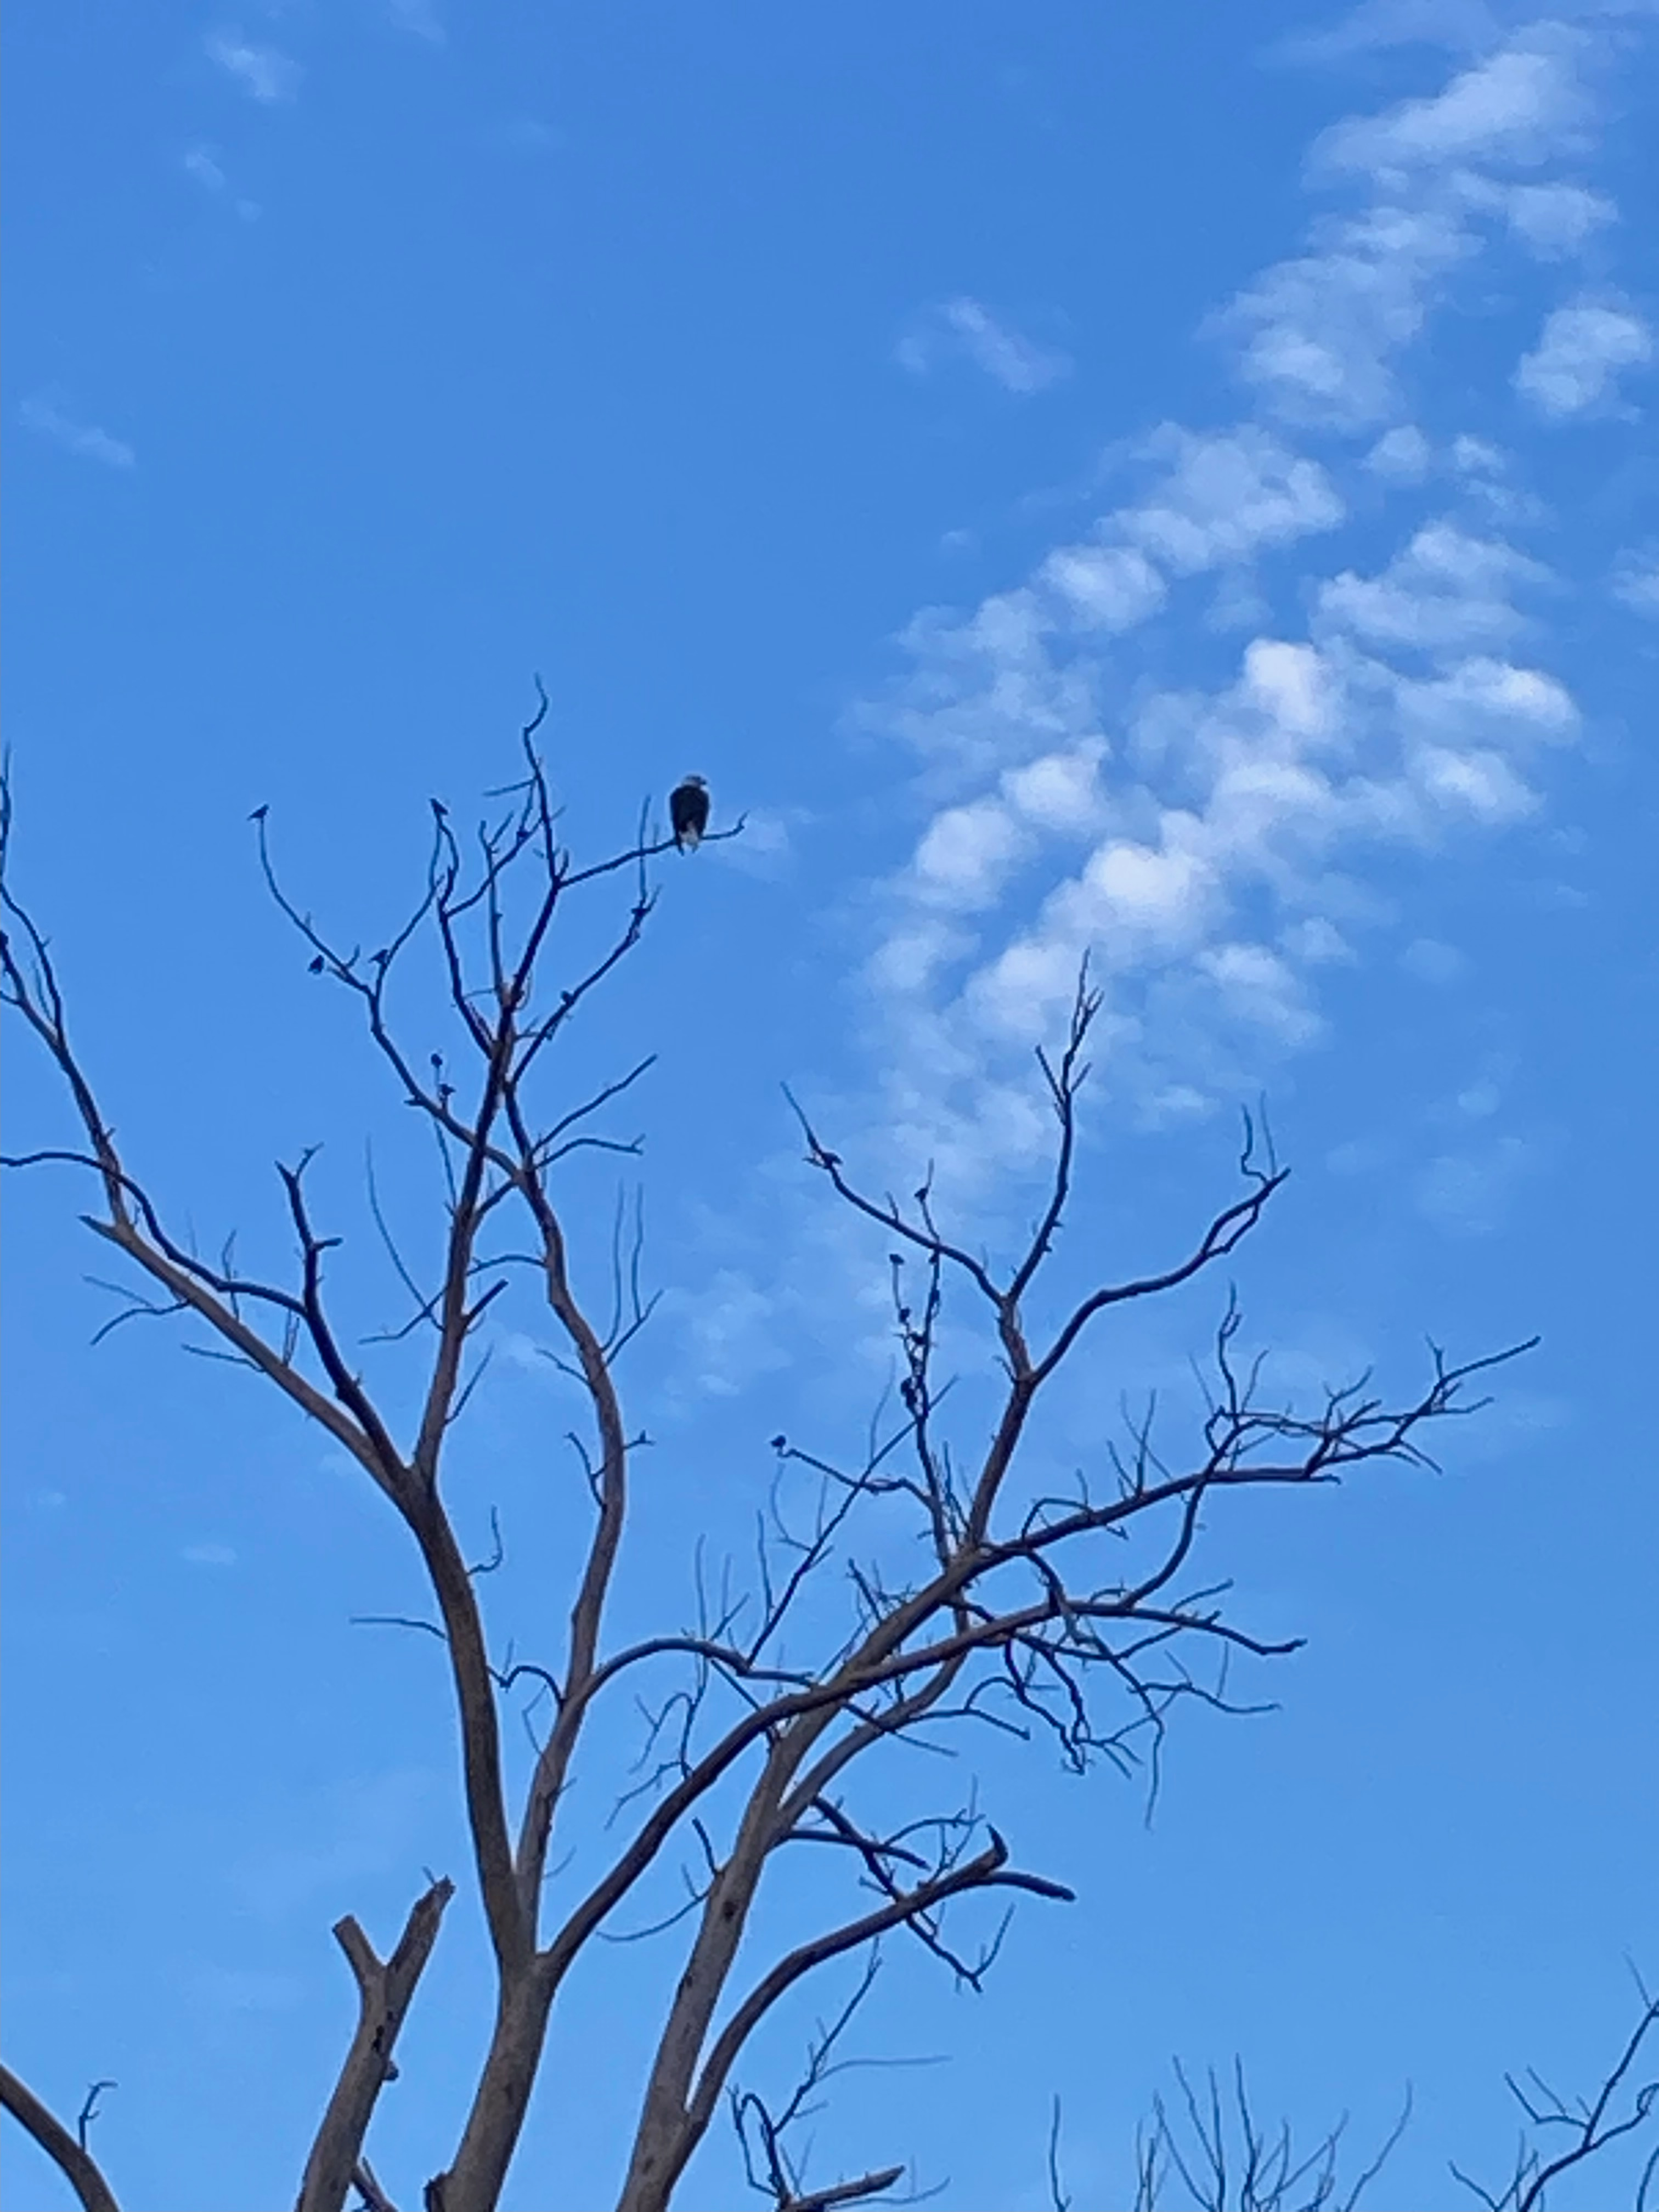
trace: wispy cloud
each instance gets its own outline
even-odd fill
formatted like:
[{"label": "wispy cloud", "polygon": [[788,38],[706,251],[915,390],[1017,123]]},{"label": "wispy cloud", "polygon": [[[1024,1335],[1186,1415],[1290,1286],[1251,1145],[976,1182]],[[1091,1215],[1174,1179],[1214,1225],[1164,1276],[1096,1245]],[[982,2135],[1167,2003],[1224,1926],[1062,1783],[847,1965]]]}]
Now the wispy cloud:
[{"label": "wispy cloud", "polygon": [[434,0],[386,0],[387,16],[393,27],[431,45],[443,45],[447,39],[447,32]]},{"label": "wispy cloud", "polygon": [[261,210],[257,203],[245,198],[228,198],[229,179],[216,153],[209,147],[200,144],[189,148],[181,157],[181,168],[198,187],[213,198],[227,201],[244,221],[256,220]]},{"label": "wispy cloud", "polygon": [[781,1346],[777,1310],[778,1292],[763,1289],[743,1270],[728,1267],[719,1270],[700,1295],[680,1297],[670,1306],[671,1317],[678,1322],[685,1350],[686,1370],[696,1389],[708,1396],[735,1396],[762,1376],[787,1364],[789,1355]]},{"label": "wispy cloud", "polygon": [[54,397],[41,393],[23,401],[19,413],[25,426],[79,457],[94,460],[110,467],[126,471],[136,466],[136,453],[131,445],[113,436],[98,426],[77,420]]},{"label": "wispy cloud", "polygon": [[805,811],[794,808],[778,810],[763,806],[746,810],[744,836],[733,842],[708,848],[720,865],[732,866],[742,872],[773,880],[786,874],[795,862],[793,832],[811,818]]},{"label": "wispy cloud", "polygon": [[254,100],[265,105],[276,103],[295,98],[303,73],[300,64],[275,48],[251,44],[235,29],[222,29],[211,32],[205,40],[206,54]]},{"label": "wispy cloud", "polygon": [[1519,1135],[1507,1134],[1437,1155],[1419,1172],[1413,1182],[1413,1198],[1418,1211],[1444,1233],[1458,1237],[1488,1234],[1498,1226],[1518,1184],[1540,1164],[1535,1147]]},{"label": "wispy cloud", "polygon": [[1513,45],[1461,73],[1435,96],[1403,101],[1379,116],[1348,119],[1323,133],[1313,149],[1313,165],[1353,170],[1396,184],[1414,173],[1470,161],[1532,167],[1555,158],[1582,135],[1589,114],[1589,97],[1564,59],[1569,58],[1575,35],[1552,23],[1537,27]]},{"label": "wispy cloud", "polygon": [[1625,372],[1646,366],[1654,357],[1652,334],[1644,319],[1625,304],[1582,302],[1555,310],[1547,318],[1537,348],[1522,357],[1514,375],[1516,391],[1545,417],[1559,421],[1601,409],[1617,398],[1619,380]]},{"label": "wispy cloud", "polygon": [[1620,555],[1614,565],[1611,586],[1614,598],[1632,611],[1651,619],[1659,619],[1659,550],[1650,547],[1644,550],[1629,550]]},{"label": "wispy cloud", "polygon": [[1523,173],[1586,148],[1593,106],[1580,71],[1589,46],[1585,35],[1553,22],[1535,25],[1456,76],[1436,96],[1404,101],[1376,116],[1350,118],[1320,135],[1309,155],[1309,181],[1322,188],[1357,180],[1367,191],[1361,210],[1315,225],[1309,252],[1268,268],[1233,304],[1218,327],[1239,342],[1238,370],[1268,408],[1291,419],[1349,430],[1385,421],[1400,409],[1395,367],[1456,272],[1485,249],[1484,226],[1498,220],[1537,257],[1556,260],[1580,249],[1617,211],[1606,197],[1570,179],[1534,180]]},{"label": "wispy cloud", "polygon": [[1065,353],[1043,348],[996,317],[978,300],[963,295],[927,311],[898,344],[896,356],[901,366],[917,376],[927,375],[942,359],[965,358],[1011,393],[1031,396],[1069,374],[1074,364]]},{"label": "wispy cloud", "polygon": [[1408,974],[1438,988],[1445,988],[1465,979],[1471,970],[1468,956],[1457,948],[1431,938],[1422,937],[1413,939],[1400,955],[1400,966]]},{"label": "wispy cloud", "polygon": [[1399,45],[1424,44],[1459,51],[1481,52],[1497,43],[1502,33],[1498,14],[1486,0],[1362,0],[1362,4],[1326,30],[1291,36],[1274,50],[1273,58],[1282,62],[1318,64]]},{"label": "wispy cloud", "polygon": [[1512,186],[1504,197],[1502,207],[1511,228],[1534,253],[1546,259],[1562,258],[1581,250],[1598,229],[1617,218],[1616,206],[1606,196],[1575,184],[1554,183]]},{"label": "wispy cloud", "polygon": [[216,194],[225,191],[228,180],[224,171],[213,154],[205,146],[196,146],[188,149],[182,158],[182,166],[185,173],[204,191]]},{"label": "wispy cloud", "polygon": [[[1096,1054],[1107,1094],[1155,1120],[1188,1115],[1320,1034],[1322,978],[1379,927],[1389,852],[1434,853],[1529,819],[1542,805],[1541,756],[1577,735],[1579,709],[1544,653],[1553,577],[1513,535],[1534,512],[1507,453],[1488,436],[1431,440],[1413,419],[1407,391],[1433,316],[1475,264],[1505,250],[1559,264],[1615,218],[1612,202],[1561,170],[1593,150],[1592,34],[1549,23],[1522,29],[1455,70],[1441,92],[1339,124],[1316,141],[1307,168],[1310,189],[1360,194],[1358,208],[1314,221],[1306,251],[1265,270],[1215,321],[1254,410],[1230,428],[1163,427],[1129,463],[1139,488],[971,610],[926,609],[903,635],[911,670],[869,714],[917,750],[926,814],[907,860],[878,890],[879,932],[868,970],[889,1072],[881,1117],[896,1149],[968,1178],[1040,1149],[1048,1133],[1024,1080],[1025,1055],[1061,1018],[1085,953],[1105,999]],[[1589,309],[1572,297],[1551,313],[1556,380],[1569,375],[1561,333],[1577,337],[1579,384],[1595,344],[1605,390],[1638,359],[1635,336],[1560,320]],[[1249,629],[1220,670],[1194,678],[1214,655],[1215,591]],[[1504,1179],[1447,1165],[1423,1202],[1449,1220],[1473,1178]],[[1407,966],[1449,975],[1457,955],[1419,941]],[[1164,674],[1178,634],[1180,680]]]},{"label": "wispy cloud", "polygon": [[1316,460],[1297,455],[1268,431],[1246,424],[1224,434],[1200,435],[1167,424],[1147,443],[1146,457],[1165,465],[1158,483],[1139,503],[1118,509],[1108,523],[1180,576],[1253,559],[1261,550],[1334,527],[1344,517],[1344,504],[1326,471]]},{"label": "wispy cloud", "polygon": [[1449,519],[1437,519],[1419,529],[1380,574],[1370,578],[1346,572],[1317,587],[1316,622],[1374,644],[1412,647],[1429,652],[1504,642],[1523,626],[1523,617],[1513,597],[1519,585],[1544,577],[1543,568],[1506,543],[1473,537]]},{"label": "wispy cloud", "polygon": [[1436,289],[1474,250],[1463,212],[1449,205],[1381,204],[1353,217],[1319,226],[1313,253],[1274,265],[1233,303],[1220,327],[1242,337],[1237,371],[1271,410],[1292,420],[1353,430],[1384,422],[1401,406],[1394,365],[1401,350],[1419,335]]}]

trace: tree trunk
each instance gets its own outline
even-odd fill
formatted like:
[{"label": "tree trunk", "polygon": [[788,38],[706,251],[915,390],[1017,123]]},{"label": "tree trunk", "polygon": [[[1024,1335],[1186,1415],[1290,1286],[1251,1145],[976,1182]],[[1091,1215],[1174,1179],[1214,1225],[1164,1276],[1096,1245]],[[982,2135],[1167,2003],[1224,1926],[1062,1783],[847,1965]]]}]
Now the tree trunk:
[{"label": "tree trunk", "polygon": [[766,1771],[756,1784],[732,1857],[714,1878],[702,1909],[699,1929],[656,2054],[617,2212],[665,2212],[672,2192],[708,2123],[693,2115],[692,2087],[711,2021],[727,1982],[767,1860],[781,1796],[824,1723],[813,1715],[783,1744],[774,1747]]},{"label": "tree trunk", "polygon": [[451,2168],[427,2184],[425,2212],[495,2212],[527,2109],[540,2062],[556,1983],[544,1959],[536,1958],[527,1969],[514,1975],[503,1984],[494,2034],[461,2142]]}]

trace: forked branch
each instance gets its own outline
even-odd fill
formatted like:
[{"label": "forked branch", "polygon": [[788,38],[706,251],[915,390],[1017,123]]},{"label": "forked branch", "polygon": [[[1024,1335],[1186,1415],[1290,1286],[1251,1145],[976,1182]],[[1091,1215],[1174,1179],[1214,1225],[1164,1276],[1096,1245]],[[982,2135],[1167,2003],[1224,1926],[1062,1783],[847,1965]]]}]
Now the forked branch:
[{"label": "forked branch", "polygon": [[58,2119],[9,2068],[0,2064],[0,2102],[62,2172],[74,2190],[84,2212],[120,2212],[117,2201],[99,2166],[76,2134]]},{"label": "forked branch", "polygon": [[380,1960],[356,1918],[347,1915],[332,1930],[350,1966],[358,1991],[360,2020],[307,2160],[295,2212],[341,2212],[362,2160],[364,2141],[381,2087],[398,2073],[392,2057],[399,2033],[455,1887],[447,1878],[434,1881],[410,1909],[400,1939],[388,1960]]},{"label": "forked branch", "polygon": [[[690,1945],[653,2055],[623,2212],[663,2212],[752,2034],[816,1971],[902,1931],[959,1978],[977,1984],[1002,1937],[963,1945],[941,1914],[980,1893],[1066,1898],[1063,1886],[1013,1866],[1001,1837],[969,1802],[894,1829],[859,1809],[858,1793],[895,1744],[943,1748],[972,1729],[1047,1738],[1073,1767],[1157,1756],[1169,1713],[1183,1699],[1236,1711],[1226,1663],[1289,1651],[1227,1617],[1225,1582],[1198,1568],[1208,1509],[1252,1487],[1322,1485],[1362,1466],[1425,1462],[1425,1429],[1467,1407],[1467,1385],[1490,1361],[1435,1363],[1417,1397],[1389,1403],[1364,1382],[1297,1411],[1265,1401],[1231,1303],[1216,1336],[1213,1376],[1183,1455],[1154,1449],[1150,1417],[1069,1481],[1016,1477],[1042,1449],[1047,1388],[1101,1315],[1184,1285],[1239,1248],[1285,1178],[1247,1121],[1238,1192],[1170,1266],[1048,1301],[1079,1159],[1079,1101],[1100,996],[1082,973],[1063,1042],[1038,1061],[1055,1143],[1033,1226],[994,1263],[945,1214],[929,1174],[904,1201],[865,1192],[798,1108],[810,1164],[886,1242],[898,1360],[895,1395],[846,1462],[776,1440],[774,1490],[760,1526],[758,1589],[698,1590],[693,1623],[619,1647],[607,1628],[639,1436],[624,1423],[616,1358],[652,1310],[619,1215],[609,1256],[610,1318],[592,1318],[568,1244],[559,1179],[577,1147],[632,1148],[594,1124],[643,1075],[648,1055],[549,1106],[541,1094],[562,1038],[642,939],[658,897],[649,864],[672,844],[647,832],[599,864],[575,866],[534,739],[546,700],[524,734],[525,770],[467,842],[436,802],[425,875],[397,929],[372,953],[333,939],[282,886],[259,811],[260,866],[313,971],[348,992],[403,1104],[423,1119],[441,1164],[443,1233],[432,1281],[403,1261],[376,1188],[368,1202],[415,1317],[390,1337],[425,1354],[410,1438],[349,1353],[325,1291],[339,1241],[313,1212],[304,1159],[280,1172],[298,1259],[292,1283],[264,1283],[176,1239],[126,1165],[73,1048],[46,941],[7,893],[0,988],[56,1061],[81,1121],[79,1149],[25,1157],[73,1163],[100,1179],[105,1212],[90,1224],[158,1286],[153,1310],[185,1310],[350,1452],[393,1504],[419,1547],[438,1617],[409,1622],[441,1638],[452,1671],[475,1875],[495,1956],[496,2021],[454,2163],[427,2185],[428,2212],[495,2212],[539,2068],[550,2010],[571,1966],[677,1848],[701,1854],[684,1917]],[[592,1513],[568,1571],[561,1652],[492,1657],[477,1565],[458,1540],[446,1494],[447,1447],[479,1370],[483,1323],[509,1287],[534,1297],[585,1403],[579,1450]],[[375,2212],[386,2200],[362,2152],[378,2094],[451,1890],[429,1888],[385,1961],[349,1917],[335,1930],[358,1984],[360,2020],[305,2174],[299,2212],[341,2212],[352,2185]],[[585,1735],[609,1690],[647,1668],[663,1684],[629,1829],[562,1894],[549,1887],[550,1844]],[[776,1855],[807,1844],[858,1899],[825,1905],[821,1933],[752,1960],[744,1931]],[[896,2167],[809,2191],[780,2146],[784,2124],[739,2099],[779,2212],[829,2212],[889,2189]],[[951,1378],[938,1372],[945,1305],[964,1284],[993,1405],[972,1442],[952,1437]],[[625,904],[607,936],[550,985],[554,924],[576,888],[613,881]],[[520,1800],[511,1804],[501,1742],[501,1699],[526,1680],[550,1703]],[[446,1049],[405,1043],[396,1001],[422,943],[434,970]]]}]

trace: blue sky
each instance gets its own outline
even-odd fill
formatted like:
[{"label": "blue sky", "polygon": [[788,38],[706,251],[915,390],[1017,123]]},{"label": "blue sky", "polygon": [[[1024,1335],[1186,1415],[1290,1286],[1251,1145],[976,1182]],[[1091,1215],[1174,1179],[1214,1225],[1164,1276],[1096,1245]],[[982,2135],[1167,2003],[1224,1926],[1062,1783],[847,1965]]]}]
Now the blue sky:
[{"label": "blue sky", "polygon": [[[538,670],[553,699],[549,754],[573,843],[625,840],[643,796],[692,767],[739,842],[672,870],[648,944],[581,1050],[596,1069],[645,1041],[663,1061],[641,1097],[650,1265],[668,1294],[627,1380],[655,1443],[632,1544],[629,1618],[680,1614],[695,1547],[744,1542],[780,1428],[826,1447],[857,1433],[887,1374],[879,1261],[809,1183],[778,1085],[787,1079],[876,1182],[933,1159],[941,1192],[994,1246],[1029,1202],[1031,1051],[1089,950],[1107,997],[1073,1251],[1165,1257],[1226,1191],[1239,1103],[1267,1099],[1295,1175],[1237,1273],[1251,1334],[1288,1389],[1371,1364],[1403,1384],[1425,1334],[1462,1353],[1543,1335],[1435,1475],[1394,1474],[1312,1498],[1243,1504],[1214,1532],[1242,1615],[1308,1649],[1256,1685],[1279,1709],[1173,1734],[1158,1817],[1110,1774],[1066,1779],[1034,1749],[984,1759],[981,1790],[1029,1861],[1082,1893],[1021,1911],[990,1996],[957,1993],[896,1953],[861,2047],[927,2069],[850,2075],[819,2126],[822,2169],[907,2157],[944,2206],[1037,2206],[1052,2099],[1065,2112],[1065,2166],[1080,2207],[1127,2197],[1134,2123],[1179,2055],[1245,2057],[1264,2109],[1368,2140],[1413,2084],[1416,2117],[1374,2203],[1455,2203],[1444,2160],[1502,2169],[1513,2138],[1505,2069],[1587,2087],[1626,2031],[1628,1954],[1656,1976],[1651,1295],[1659,325],[1652,12],[1503,6],[64,9],[18,0],[7,95],[11,737],[21,882],[50,926],[78,1030],[130,1155],[179,1218],[283,1251],[271,1161],[320,1140],[365,1330],[392,1286],[362,1217],[364,1136],[373,1131],[398,1204],[417,1204],[398,1116],[261,896],[244,817],[268,802],[283,863],[301,896],[367,937],[415,879],[429,794],[465,809],[507,772]],[[384,1940],[425,1866],[463,1874],[448,1717],[424,1640],[349,1625],[420,1595],[401,1531],[360,1480],[228,1371],[125,1328],[95,1349],[98,1261],[63,1181],[7,1190],[7,2057],[71,2111],[95,2076],[113,2077],[95,2143],[126,2203],[259,2212],[289,2197],[344,2034],[348,1984],[326,1931],[348,1910]],[[524,2212],[608,2201],[671,1943],[599,1960],[556,2033],[508,2201]],[[482,1548],[496,1504],[509,1540],[497,1632],[527,1652],[562,1614],[560,1536],[571,1504],[544,1478],[568,1416],[532,1324],[505,1319],[456,1502]],[[443,2163],[484,2004],[477,1926],[459,1906],[407,2039],[405,2079],[382,2100],[375,2162],[403,2195]],[[1178,1425],[1188,1356],[1212,1328],[1221,1285],[1127,1319],[1066,1401],[1048,1449],[1096,1444],[1121,1395],[1160,1388]],[[10,1141],[48,1142],[62,1103],[24,1048],[9,1049]],[[9,2130],[6,2197],[21,2209],[68,2200]],[[711,2138],[684,2197],[738,2202],[729,2142]],[[786,2078],[812,2006],[783,2023],[759,2073]],[[602,1239],[615,1184],[572,1194],[583,1232]]]}]

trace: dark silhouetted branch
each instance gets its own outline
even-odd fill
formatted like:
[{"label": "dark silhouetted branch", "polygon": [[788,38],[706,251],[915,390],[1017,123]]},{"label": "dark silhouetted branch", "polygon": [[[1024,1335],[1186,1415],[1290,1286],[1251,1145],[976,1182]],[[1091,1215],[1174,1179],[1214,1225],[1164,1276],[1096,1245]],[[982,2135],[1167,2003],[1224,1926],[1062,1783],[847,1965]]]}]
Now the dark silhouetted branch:
[{"label": "dark silhouetted branch", "polygon": [[360,2010],[357,2027],[307,2160],[295,2212],[343,2212],[348,2193],[362,2166],[362,2146],[380,2089],[397,2073],[392,2054],[408,2009],[438,1935],[444,1912],[454,1892],[452,1881],[437,1880],[412,1906],[398,1944],[387,1960],[380,1960],[358,1922],[348,1915],[333,1930],[356,1981]]},{"label": "dark silhouetted branch", "polygon": [[0,2064],[0,2102],[60,2171],[74,2190],[84,2212],[120,2212],[115,2197],[82,2140],[87,2122],[91,2118],[90,2100],[82,2109],[79,2130],[73,2131],[60,2122],[8,2067]]}]

